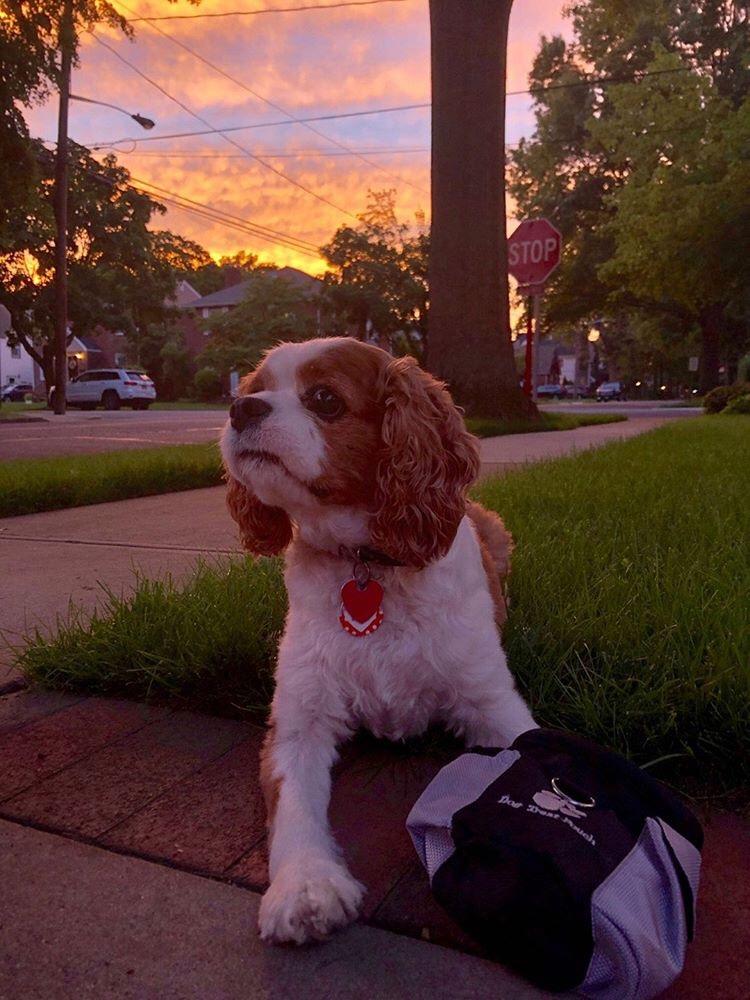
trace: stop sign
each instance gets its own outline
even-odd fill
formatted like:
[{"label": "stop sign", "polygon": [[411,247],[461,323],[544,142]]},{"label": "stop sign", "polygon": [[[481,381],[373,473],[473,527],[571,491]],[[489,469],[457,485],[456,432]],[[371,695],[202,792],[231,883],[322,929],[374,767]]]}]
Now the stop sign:
[{"label": "stop sign", "polygon": [[560,262],[561,234],[546,218],[522,221],[508,241],[508,267],[510,274],[514,276],[520,285],[538,285],[544,282]]}]

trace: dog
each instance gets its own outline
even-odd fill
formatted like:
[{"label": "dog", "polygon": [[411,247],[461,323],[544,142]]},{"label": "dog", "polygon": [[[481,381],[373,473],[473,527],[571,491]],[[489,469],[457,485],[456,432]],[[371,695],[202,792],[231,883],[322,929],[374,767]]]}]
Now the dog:
[{"label": "dog", "polygon": [[502,583],[509,570],[512,541],[500,518],[466,499],[466,489],[479,472],[478,447],[444,385],[420,368],[413,358],[393,358],[383,350],[349,338],[335,337],[277,345],[242,382],[220,442],[228,481],[227,501],[245,549],[266,556],[284,552],[289,609],[279,653],[270,725],[261,756],[261,778],[268,813],[270,885],[259,908],[259,932],[264,941],[302,943],[323,938],[356,918],[365,889],[348,871],[327,824],[331,769],[338,746],[363,726],[379,737],[397,741],[420,733],[436,721],[474,745],[503,746],[536,725],[508,670],[497,627],[506,619]]}]

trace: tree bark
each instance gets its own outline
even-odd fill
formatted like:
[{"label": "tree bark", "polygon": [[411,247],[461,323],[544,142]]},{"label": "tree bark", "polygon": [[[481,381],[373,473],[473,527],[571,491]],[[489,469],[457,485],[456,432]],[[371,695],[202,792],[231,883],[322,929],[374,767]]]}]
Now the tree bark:
[{"label": "tree bark", "polygon": [[705,308],[700,316],[701,350],[700,365],[699,392],[703,395],[720,384],[720,360],[723,308],[719,305],[712,305]]},{"label": "tree bark", "polygon": [[458,402],[472,415],[507,418],[532,418],[538,415],[535,404],[520,389],[510,335],[505,217],[505,89],[507,34],[512,0],[430,0],[432,88],[432,210],[429,273],[430,299],[427,368],[447,381]]}]

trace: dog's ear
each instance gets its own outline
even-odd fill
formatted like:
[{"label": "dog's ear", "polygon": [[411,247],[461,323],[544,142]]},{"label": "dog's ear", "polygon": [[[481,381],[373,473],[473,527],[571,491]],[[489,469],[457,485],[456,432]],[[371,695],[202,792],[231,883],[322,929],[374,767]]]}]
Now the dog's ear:
[{"label": "dog's ear", "polygon": [[419,367],[413,358],[392,359],[381,374],[380,390],[384,411],[382,430],[382,447],[376,470],[376,502],[371,531],[373,545],[407,565],[420,568],[448,552],[466,509],[465,490],[479,472],[479,453],[476,439],[467,432],[462,418],[445,386]]},{"label": "dog's ear", "polygon": [[269,556],[282,552],[292,540],[292,527],[288,515],[280,508],[268,506],[260,502],[256,496],[236,479],[227,473],[227,505],[232,516],[239,526],[241,540],[244,547],[255,554]]}]

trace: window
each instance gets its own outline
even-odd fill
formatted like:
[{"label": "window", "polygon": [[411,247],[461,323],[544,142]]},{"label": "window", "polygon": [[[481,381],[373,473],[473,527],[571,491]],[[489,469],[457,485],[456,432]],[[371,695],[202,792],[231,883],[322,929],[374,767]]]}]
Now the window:
[{"label": "window", "polygon": [[11,347],[10,351],[12,359],[21,359],[21,350],[20,346],[16,345]]}]

